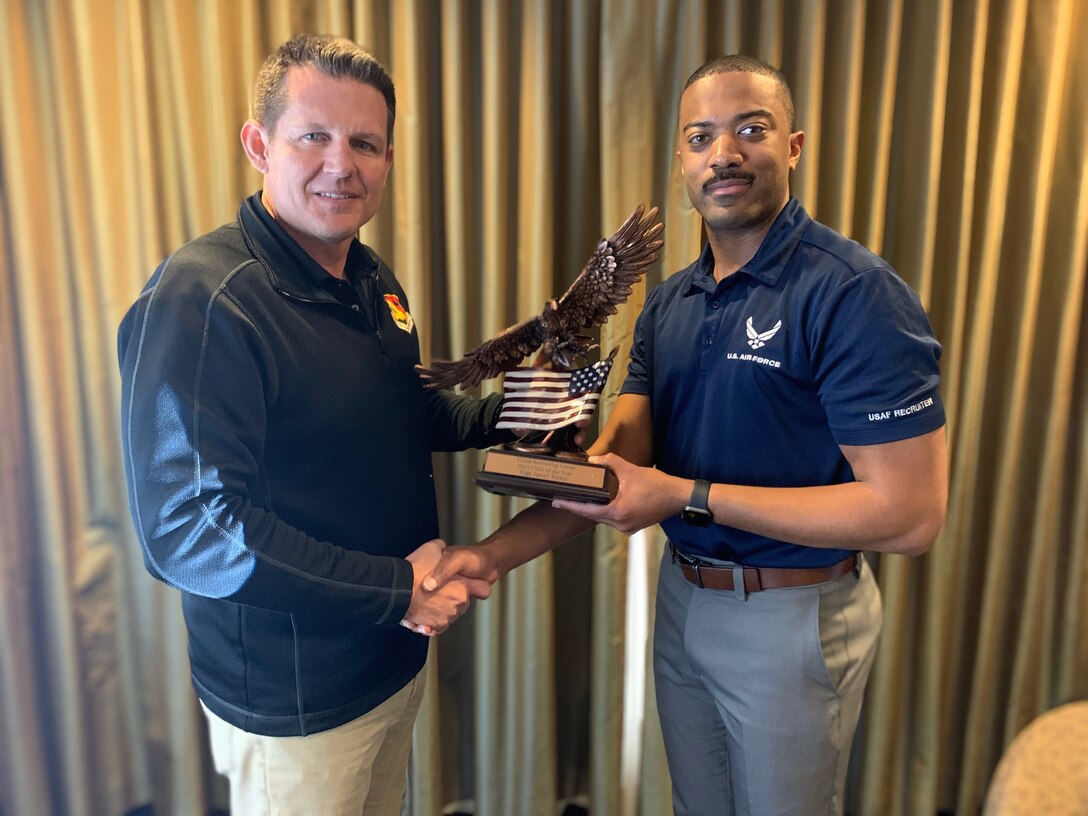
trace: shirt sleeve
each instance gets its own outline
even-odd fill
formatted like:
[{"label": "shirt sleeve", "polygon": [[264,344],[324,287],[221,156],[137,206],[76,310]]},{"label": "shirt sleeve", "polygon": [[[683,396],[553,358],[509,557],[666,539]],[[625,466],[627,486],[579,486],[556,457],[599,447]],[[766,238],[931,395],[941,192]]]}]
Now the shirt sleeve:
[{"label": "shirt sleeve", "polygon": [[627,375],[620,389],[620,394],[633,394],[649,396],[651,392],[650,373],[653,369],[653,336],[652,329],[659,288],[654,288],[649,294],[643,308],[635,323]]},{"label": "shirt sleeve", "polygon": [[839,285],[822,306],[811,335],[813,377],[833,435],[838,444],[863,445],[886,443],[928,433],[944,425],[945,416],[940,394],[939,360],[941,349],[918,297],[908,285],[888,269],[876,268],[864,271]]},{"label": "shirt sleeve", "polygon": [[448,390],[428,390],[428,412],[431,418],[431,449],[435,451],[458,451],[470,448],[481,448],[509,441],[515,438],[512,432],[495,430],[502,404],[502,397],[499,393],[480,399],[454,394]]},{"label": "shirt sleeve", "polygon": [[409,606],[413,582],[412,567],[406,560],[349,550],[315,538],[290,525],[254,501],[261,493],[260,469],[268,400],[276,385],[275,363],[258,329],[222,286],[210,293],[183,273],[164,278],[161,270],[122,322],[118,336],[122,386],[122,435],[131,509],[146,565],[153,575],[186,592],[284,612],[300,612],[339,604],[378,623],[397,623]]}]

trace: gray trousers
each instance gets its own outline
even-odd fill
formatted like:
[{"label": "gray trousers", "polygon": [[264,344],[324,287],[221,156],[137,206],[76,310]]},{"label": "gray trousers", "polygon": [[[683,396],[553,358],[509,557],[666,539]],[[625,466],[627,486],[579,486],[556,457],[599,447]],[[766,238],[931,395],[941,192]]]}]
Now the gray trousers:
[{"label": "gray trousers", "polygon": [[657,699],[677,816],[835,816],[841,814],[849,753],[883,618],[880,593],[871,571],[864,563],[858,578],[852,573],[824,584],[751,593],[745,599],[732,592],[698,588],[685,580],[666,547],[660,570],[654,641],[654,665]]}]

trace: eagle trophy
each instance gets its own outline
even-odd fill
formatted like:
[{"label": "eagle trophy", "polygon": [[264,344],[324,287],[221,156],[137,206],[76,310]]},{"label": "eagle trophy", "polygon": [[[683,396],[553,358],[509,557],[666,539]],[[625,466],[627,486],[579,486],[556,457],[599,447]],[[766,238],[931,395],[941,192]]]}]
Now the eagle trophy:
[{"label": "eagle trophy", "polygon": [[[655,207],[645,214],[640,204],[613,235],[600,241],[580,275],[561,298],[550,300],[539,315],[515,325],[474,348],[458,361],[435,360],[430,368],[418,367],[427,388],[473,387],[485,379],[517,369],[524,358],[541,348],[532,367],[567,374],[571,389],[583,386],[599,393],[616,352],[589,369],[573,370],[596,345],[580,331],[604,324],[630,296],[633,287],[648,266],[658,259],[663,240],[658,237],[664,226],[655,220],[659,209]],[[581,404],[575,419],[558,427],[539,419],[537,402],[528,407],[533,417],[523,426],[517,425],[526,415],[525,390],[537,388],[519,379],[520,384],[505,383],[506,398],[497,427],[514,429],[519,438],[502,446],[507,451],[538,456],[585,459],[586,455],[577,442],[579,418],[588,418],[596,401]],[[526,485],[534,480],[519,480],[515,489],[502,478],[492,482],[487,472],[489,459],[476,482],[487,489],[543,498],[546,494]],[[521,399],[512,395],[520,389]],[[549,401],[553,406],[563,397]],[[608,500],[599,494],[594,500]]]},{"label": "eagle trophy", "polygon": [[658,212],[656,206],[644,214],[640,204],[612,236],[601,240],[581,273],[560,300],[550,300],[541,314],[510,327],[497,336],[478,345],[458,361],[435,360],[430,368],[418,367],[427,388],[471,387],[502,372],[516,368],[522,360],[542,346],[554,369],[560,371],[569,370],[594,347],[580,332],[603,324],[632,293],[632,288],[648,266],[658,259],[663,240],[658,237],[664,226],[655,220]]}]

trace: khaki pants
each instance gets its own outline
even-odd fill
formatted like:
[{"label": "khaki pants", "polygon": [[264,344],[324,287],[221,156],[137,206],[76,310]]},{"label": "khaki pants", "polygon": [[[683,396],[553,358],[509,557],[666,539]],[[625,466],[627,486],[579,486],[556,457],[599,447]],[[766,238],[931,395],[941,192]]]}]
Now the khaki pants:
[{"label": "khaki pants", "polygon": [[230,779],[231,816],[294,816],[298,814],[333,816],[399,816],[402,807],[413,726],[423,693],[425,675],[422,671],[401,690],[368,713],[337,728],[302,737],[271,737],[248,733],[225,722],[202,706],[208,720],[212,754],[216,770]]}]

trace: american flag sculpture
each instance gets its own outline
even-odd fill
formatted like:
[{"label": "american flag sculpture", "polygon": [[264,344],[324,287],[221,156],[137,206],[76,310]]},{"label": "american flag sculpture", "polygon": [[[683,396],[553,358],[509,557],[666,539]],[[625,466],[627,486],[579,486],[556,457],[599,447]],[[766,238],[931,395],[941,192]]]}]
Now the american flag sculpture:
[{"label": "american flag sculpture", "polygon": [[616,354],[615,348],[608,357],[592,365],[570,371],[559,371],[528,367],[520,367],[506,373],[504,381],[504,401],[496,427],[500,429],[551,431],[592,418]]}]

